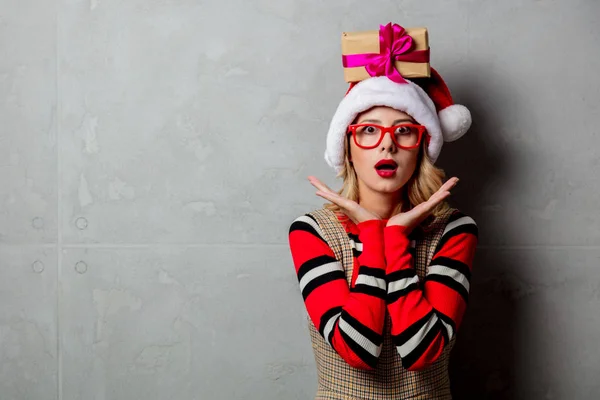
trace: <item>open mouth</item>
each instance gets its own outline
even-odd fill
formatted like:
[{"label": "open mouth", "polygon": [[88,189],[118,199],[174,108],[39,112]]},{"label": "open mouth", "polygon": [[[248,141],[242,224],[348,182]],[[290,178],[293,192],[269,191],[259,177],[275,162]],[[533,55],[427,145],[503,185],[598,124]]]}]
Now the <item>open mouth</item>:
[{"label": "open mouth", "polygon": [[385,160],[380,160],[375,166],[376,171],[379,176],[383,178],[390,178],[394,176],[397,170],[398,166],[396,162],[390,159]]},{"label": "open mouth", "polygon": [[394,170],[398,167],[396,162],[388,159],[389,160],[380,160],[375,166],[375,167],[378,171],[382,171],[386,170],[390,171]]},{"label": "open mouth", "polygon": [[397,169],[397,166],[388,164],[384,164],[386,165],[383,165],[376,167],[375,168],[380,171],[385,170],[393,170]]}]

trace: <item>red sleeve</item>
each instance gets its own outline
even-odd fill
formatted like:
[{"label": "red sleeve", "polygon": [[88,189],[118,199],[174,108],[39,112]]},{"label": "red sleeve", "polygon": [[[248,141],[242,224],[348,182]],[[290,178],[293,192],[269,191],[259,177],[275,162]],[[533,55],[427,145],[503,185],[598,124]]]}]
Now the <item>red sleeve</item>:
[{"label": "red sleeve", "polygon": [[419,370],[427,367],[437,360],[459,327],[467,305],[470,283],[472,264],[478,239],[478,229],[475,220],[457,211],[451,216],[435,251],[423,281],[420,281],[415,269],[406,230],[404,226],[387,226],[384,231],[387,268],[386,273],[388,285],[388,308],[392,321],[392,335],[404,367],[409,370]]},{"label": "red sleeve", "polygon": [[359,270],[352,289],[349,288],[342,265],[326,242],[324,236],[315,219],[308,214],[298,218],[291,224],[289,232],[289,244],[293,261],[307,312],[315,326],[323,337],[348,364],[358,369],[375,369],[381,350],[383,339],[382,334],[386,308],[385,256],[383,250],[383,230],[385,223],[379,220],[369,220],[358,224],[360,242],[362,242],[362,252],[358,257]]}]

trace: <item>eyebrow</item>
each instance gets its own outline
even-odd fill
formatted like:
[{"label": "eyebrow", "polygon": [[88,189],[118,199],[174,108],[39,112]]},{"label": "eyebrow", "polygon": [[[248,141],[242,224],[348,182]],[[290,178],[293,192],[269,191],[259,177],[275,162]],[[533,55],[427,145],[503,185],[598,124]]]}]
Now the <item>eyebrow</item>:
[{"label": "eyebrow", "polygon": [[[360,122],[358,123],[363,123],[368,122],[372,123],[381,124],[381,121],[376,119],[367,119]],[[404,122],[408,122],[412,123],[414,121],[404,118],[406,119],[401,119],[395,120],[392,124],[392,125],[396,125],[397,123]]]}]

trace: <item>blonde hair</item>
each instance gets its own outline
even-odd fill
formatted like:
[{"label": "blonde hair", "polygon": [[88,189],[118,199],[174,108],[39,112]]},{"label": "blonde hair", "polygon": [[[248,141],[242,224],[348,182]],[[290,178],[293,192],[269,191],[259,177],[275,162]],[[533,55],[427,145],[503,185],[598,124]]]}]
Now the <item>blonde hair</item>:
[{"label": "blonde hair", "polygon": [[[417,205],[428,200],[443,185],[446,174],[443,170],[435,166],[425,151],[427,140],[422,140],[414,173],[406,184],[401,188],[399,201],[392,214],[408,211]],[[358,202],[359,196],[358,179],[355,170],[348,158],[350,135],[345,142],[345,149],[344,164],[341,170],[336,177],[341,177],[343,181],[342,187],[337,193],[348,199]],[[451,208],[447,201],[443,201],[435,207],[430,217],[437,218]],[[324,208],[328,209],[339,215],[341,220],[345,221],[349,219],[338,205],[334,203],[325,203]]]}]

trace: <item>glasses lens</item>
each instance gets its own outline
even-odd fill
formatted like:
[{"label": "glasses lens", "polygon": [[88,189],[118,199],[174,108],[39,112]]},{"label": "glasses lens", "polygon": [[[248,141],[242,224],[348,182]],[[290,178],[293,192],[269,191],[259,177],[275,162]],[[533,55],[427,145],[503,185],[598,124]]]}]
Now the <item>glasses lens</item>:
[{"label": "glasses lens", "polygon": [[401,146],[405,146],[407,147],[414,146],[418,143],[419,131],[417,128],[418,127],[402,125],[401,126],[397,126],[394,132],[396,140]]},{"label": "glasses lens", "polygon": [[[379,126],[373,125],[356,126],[356,139],[359,145],[363,147],[374,147],[381,138],[382,130]],[[412,147],[417,145],[419,137],[419,131],[418,127],[409,125],[397,125],[393,130],[396,141],[401,147]]]},{"label": "glasses lens", "polygon": [[356,139],[359,145],[362,146],[368,147],[376,145],[380,137],[381,133],[381,129],[375,126],[361,126],[356,129]]}]

